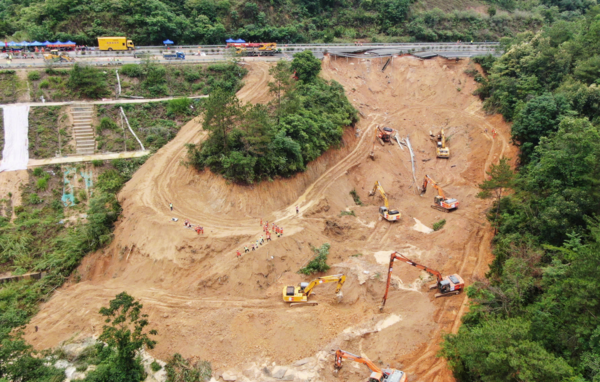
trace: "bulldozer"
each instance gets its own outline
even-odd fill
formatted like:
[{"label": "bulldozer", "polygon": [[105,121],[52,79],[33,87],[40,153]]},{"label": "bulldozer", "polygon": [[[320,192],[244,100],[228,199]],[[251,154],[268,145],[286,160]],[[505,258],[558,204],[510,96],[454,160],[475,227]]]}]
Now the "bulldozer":
[{"label": "bulldozer", "polygon": [[396,210],[390,210],[387,196],[383,188],[380,183],[376,180],[373,190],[369,194],[369,196],[373,197],[378,190],[384,200],[385,206],[380,206],[379,211],[380,215],[387,221],[392,222],[399,220],[401,216],[400,212]]},{"label": "bulldozer", "polygon": [[366,357],[361,357],[345,351],[338,349],[335,355],[335,362],[334,367],[336,372],[340,370],[342,366],[342,360],[346,358],[365,365],[372,371],[367,382],[406,382],[408,376],[402,371],[394,369],[381,369]]},{"label": "bulldozer", "polygon": [[324,283],[337,282],[337,287],[335,292],[339,302],[343,297],[341,290],[346,280],[346,276],[342,274],[337,275],[325,276],[317,278],[309,283],[303,282],[298,286],[285,286],[283,289],[283,301],[293,303],[289,306],[308,305],[317,305],[317,302],[308,302],[308,300],[313,291],[316,286]]},{"label": "bulldozer", "polygon": [[431,183],[438,193],[438,195],[434,197],[434,205],[431,205],[431,207],[437,210],[448,213],[455,209],[459,207],[459,200],[451,198],[446,198],[443,190],[429,175],[425,175],[420,195],[423,196],[426,192],[428,183]]},{"label": "bulldozer", "polygon": [[455,274],[443,277],[440,272],[419,264],[409,259],[403,255],[397,252],[391,253],[388,270],[388,274],[385,292],[380,309],[382,311],[387,300],[393,267],[394,260],[402,261],[417,268],[421,269],[432,275],[438,279],[436,283],[429,286],[430,290],[437,288],[439,292],[434,296],[437,298],[444,296],[459,294],[464,289],[465,285],[464,281],[460,275]]},{"label": "bulldozer", "polygon": [[[436,156],[439,158],[443,158],[448,159],[450,156],[450,151],[446,144],[446,138],[445,133],[443,128],[441,128],[441,130],[439,134],[435,137],[436,143]],[[430,131],[430,134],[433,139],[433,135]]]},{"label": "bulldozer", "polygon": [[64,53],[59,52],[57,49],[53,49],[48,53],[43,56],[45,61],[58,62],[73,62],[74,60],[75,59],[71,57]]}]

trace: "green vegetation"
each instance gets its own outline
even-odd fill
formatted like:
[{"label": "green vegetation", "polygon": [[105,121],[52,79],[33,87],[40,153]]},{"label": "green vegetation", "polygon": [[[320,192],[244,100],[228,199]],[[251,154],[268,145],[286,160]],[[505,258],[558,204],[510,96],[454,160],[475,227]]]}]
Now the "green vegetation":
[{"label": "green vegetation", "polygon": [[[501,112],[507,120],[513,120],[512,133],[514,141],[521,146],[520,166],[514,175],[505,159],[490,169],[487,180],[481,184],[481,197],[494,197],[494,207],[488,212],[488,218],[497,232],[494,242],[494,258],[486,280],[478,281],[467,288],[471,306],[457,335],[446,335],[442,352],[457,379],[475,381],[597,381],[600,377],[600,304],[598,257],[600,253],[599,189],[600,169],[600,112],[597,74],[599,69],[597,54],[600,43],[600,7],[594,6],[583,16],[570,21],[558,20],[539,34],[527,33],[502,41],[508,52],[486,69],[488,77],[481,85],[488,110]],[[560,7],[576,4],[556,3]]]},{"label": "green vegetation", "polygon": [[183,358],[179,353],[175,353],[165,367],[167,374],[167,382],[202,382],[209,381],[212,376],[212,367],[209,361],[198,360],[194,362]]},{"label": "green vegetation", "polygon": [[106,105],[99,107],[97,112],[100,122],[95,128],[98,151],[103,152],[132,151],[141,149],[138,142],[133,136],[124,121],[124,129],[122,128],[120,106],[124,110],[130,125],[133,130],[144,145],[146,149],[157,150],[175,137],[180,127],[199,114],[202,109],[200,100],[196,99],[192,100],[185,98],[183,110],[179,99],[169,101],[140,104],[130,104]]},{"label": "green vegetation", "polygon": [[6,70],[0,72],[0,103],[12,103],[17,101],[19,96],[26,88],[26,84],[20,80],[18,76],[14,70]]},{"label": "green vegetation", "polygon": [[83,98],[99,99],[107,96],[111,93],[106,82],[106,75],[104,71],[91,66],[83,66],[76,63],[69,73],[69,78],[67,84],[70,89],[76,94]]},{"label": "green vegetation", "polygon": [[352,196],[354,201],[356,205],[362,206],[363,204],[356,190],[354,189],[350,191],[350,195]]},{"label": "green vegetation", "polygon": [[74,147],[68,143],[73,139],[69,131],[70,127],[65,107],[55,106],[49,106],[47,107],[34,107],[30,109],[29,119],[30,127],[28,131],[29,147],[30,156],[36,159],[57,157],[59,153],[63,155],[71,154],[75,152]]},{"label": "green vegetation", "polygon": [[154,361],[153,361],[150,366],[151,370],[154,372],[156,372],[162,369],[162,367],[158,362]]},{"label": "green vegetation", "polygon": [[[32,315],[36,313],[40,302],[46,301],[54,290],[67,280],[83,256],[110,242],[113,226],[121,212],[114,194],[143,162],[145,158],[112,161],[107,169],[117,173],[119,182],[108,186],[103,176],[99,176],[93,196],[87,203],[82,201],[66,210],[61,202],[63,175],[59,165],[32,171],[29,183],[23,186],[22,197],[23,205],[15,208],[16,218],[13,222],[6,221],[0,227],[0,271],[21,274],[31,271],[47,271],[47,275],[39,280],[25,280],[4,284],[0,290],[0,340],[2,344],[0,352],[0,377],[9,380],[48,381],[57,376],[64,376],[64,372],[48,366],[43,358],[23,341],[19,328],[27,323]],[[67,217],[78,215],[87,211],[87,218],[81,223],[66,223]],[[45,189],[38,187],[40,179],[45,179]]]},{"label": "green vegetation", "polygon": [[445,225],[446,224],[446,220],[444,219],[441,220],[433,224],[433,229],[434,231],[438,231],[442,229]]},{"label": "green vegetation", "polygon": [[125,0],[66,3],[54,1],[31,0],[16,7],[11,0],[1,0],[0,8],[0,37],[6,36],[10,40],[72,40],[80,44],[95,45],[97,36],[129,36],[136,45],[159,45],[168,37],[177,44],[223,44],[227,37],[243,38],[248,41],[274,41],[282,43],[351,41],[358,39],[369,39],[373,41],[405,41],[409,40],[442,41],[498,40],[502,36],[537,28],[544,22],[559,19],[568,20],[578,16],[596,2],[590,1],[528,0],[450,1],[428,0],[345,0],[341,1],[285,0],[260,0],[250,1],[228,0],[192,0],[177,2],[164,0],[130,1]]},{"label": "green vegetation", "polygon": [[96,369],[86,376],[86,381],[95,382],[111,381],[122,382],[137,382],[145,379],[145,374],[140,356],[135,353],[144,347],[152,350],[157,342],[150,339],[149,335],[154,335],[158,334],[156,330],[145,332],[145,328],[149,323],[147,319],[148,315],[141,312],[143,305],[125,292],[117,295],[115,299],[110,301],[109,306],[101,308],[100,314],[106,318],[105,322],[109,324],[103,326],[103,331],[99,338],[100,342],[98,346],[101,361]]},{"label": "green vegetation", "polygon": [[[344,128],[357,121],[357,113],[348,101],[341,86],[335,81],[328,82],[317,77],[320,67],[314,65],[315,59],[312,52],[294,56],[292,63],[281,60],[271,71],[275,79],[270,88],[278,97],[268,105],[241,105],[235,94],[222,89],[215,89],[206,101],[203,128],[209,131],[208,139],[199,145],[188,144],[188,162],[199,170],[209,167],[213,172],[222,174],[225,178],[241,182],[252,183],[281,176],[290,176],[299,171],[304,171],[309,162],[316,159],[326,150],[340,144]],[[292,67],[305,68],[298,83],[290,79]]]},{"label": "green vegetation", "polygon": [[344,210],[340,212],[340,216],[356,216],[354,211],[353,210],[347,211]]},{"label": "green vegetation", "polygon": [[311,245],[311,249],[315,256],[305,267],[302,268],[297,272],[306,275],[311,275],[315,273],[325,272],[329,270],[330,266],[326,264],[329,253],[330,246],[328,243],[324,243],[319,249]]}]

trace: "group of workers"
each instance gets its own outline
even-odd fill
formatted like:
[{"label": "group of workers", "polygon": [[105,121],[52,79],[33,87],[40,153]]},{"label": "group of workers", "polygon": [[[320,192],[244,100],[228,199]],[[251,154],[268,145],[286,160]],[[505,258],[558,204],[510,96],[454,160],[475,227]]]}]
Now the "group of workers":
[{"label": "group of workers", "polygon": [[[263,221],[261,217],[260,224],[264,231],[266,235],[261,235],[256,241],[248,245],[244,246],[244,253],[248,253],[252,250],[253,251],[257,249],[267,241],[271,241],[271,234],[273,233],[277,235],[277,237],[281,237],[283,234],[283,227],[278,227],[275,223],[269,224],[268,220],[263,226]],[[236,257],[241,257],[242,254],[240,250],[236,250]]]}]

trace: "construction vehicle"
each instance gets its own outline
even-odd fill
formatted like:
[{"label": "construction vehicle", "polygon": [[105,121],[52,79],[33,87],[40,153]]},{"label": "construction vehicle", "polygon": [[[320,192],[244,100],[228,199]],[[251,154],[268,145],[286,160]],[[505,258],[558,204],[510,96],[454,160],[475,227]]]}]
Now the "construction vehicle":
[{"label": "construction vehicle", "polygon": [[[446,138],[443,127],[439,134],[435,137],[436,139],[436,156],[439,158],[443,158],[447,159],[450,157],[450,153],[449,149],[446,145]],[[433,135],[430,131],[430,134],[433,138]]]},{"label": "construction vehicle", "polygon": [[235,46],[237,56],[238,55],[251,56],[273,56],[277,51],[277,43],[238,43],[231,46]]},{"label": "construction vehicle", "polygon": [[407,375],[402,371],[394,369],[381,369],[366,357],[361,357],[345,351],[338,349],[335,355],[335,365],[334,365],[336,372],[340,370],[342,366],[342,360],[346,358],[365,365],[370,369],[372,373],[369,377],[368,382],[405,382],[407,379]]},{"label": "construction vehicle", "polygon": [[396,210],[390,210],[388,201],[387,196],[383,188],[380,183],[376,180],[373,190],[369,194],[369,196],[373,197],[378,190],[384,200],[385,206],[381,206],[379,209],[379,212],[384,219],[388,221],[393,222],[399,220],[401,216],[400,212]]},{"label": "construction vehicle", "polygon": [[44,61],[61,62],[73,62],[74,58],[67,55],[66,53],[60,52],[56,49],[52,49],[49,53],[43,55]]},{"label": "construction vehicle", "polygon": [[316,305],[319,303],[313,302],[308,302],[308,300],[313,291],[316,286],[324,283],[337,282],[337,287],[335,292],[340,302],[342,296],[341,289],[345,282],[346,276],[342,274],[334,275],[320,277],[314,280],[309,283],[303,282],[298,286],[285,286],[283,289],[283,302],[292,302],[291,306],[302,305]]},{"label": "construction vehicle", "polygon": [[431,183],[438,193],[438,195],[434,197],[434,205],[431,205],[431,207],[437,210],[448,213],[452,210],[456,209],[459,205],[459,201],[456,199],[451,198],[451,199],[445,197],[445,194],[441,187],[437,185],[437,184],[432,178],[427,175],[425,175],[421,192],[421,197],[425,194],[427,189],[428,183]]},{"label": "construction vehicle", "polygon": [[98,37],[98,45],[100,51],[118,51],[135,50],[135,46],[134,46],[133,42],[125,37]]},{"label": "construction vehicle", "polygon": [[377,137],[382,145],[384,145],[384,141],[386,143],[393,144],[392,140],[391,140],[394,130],[388,127],[385,127],[381,128],[377,125]]},{"label": "construction vehicle", "polygon": [[385,292],[380,309],[382,311],[387,299],[392,273],[394,260],[402,261],[417,268],[421,269],[436,277],[437,281],[436,283],[429,286],[430,290],[436,288],[440,291],[435,296],[436,298],[449,295],[459,294],[465,287],[464,280],[457,274],[455,274],[444,277],[438,271],[416,263],[398,252],[391,253],[388,270],[388,274]]},{"label": "construction vehicle", "polygon": [[166,60],[185,60],[185,54],[182,52],[177,51],[175,52],[169,53],[165,53],[163,54],[163,58]]}]

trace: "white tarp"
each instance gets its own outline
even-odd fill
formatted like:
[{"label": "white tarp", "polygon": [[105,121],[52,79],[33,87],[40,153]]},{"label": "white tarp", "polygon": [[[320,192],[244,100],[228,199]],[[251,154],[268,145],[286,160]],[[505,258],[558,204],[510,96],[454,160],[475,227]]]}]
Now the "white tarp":
[{"label": "white tarp", "polygon": [[6,171],[26,170],[29,158],[28,147],[28,116],[30,105],[8,105],[3,107],[4,135],[4,148],[2,154],[2,161],[0,164],[0,172]]}]

